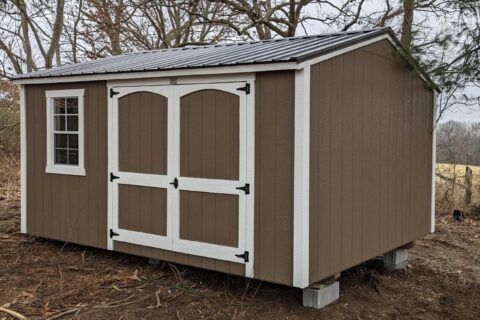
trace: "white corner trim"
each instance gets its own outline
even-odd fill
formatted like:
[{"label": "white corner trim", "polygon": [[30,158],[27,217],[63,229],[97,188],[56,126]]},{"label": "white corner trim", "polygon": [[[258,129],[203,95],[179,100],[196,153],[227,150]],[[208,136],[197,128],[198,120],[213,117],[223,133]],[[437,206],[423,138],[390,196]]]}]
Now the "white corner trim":
[{"label": "white corner trim", "polygon": [[432,175],[431,198],[431,227],[430,229],[431,233],[435,233],[435,221],[436,217],[435,206],[435,198],[436,194],[435,190],[436,186],[436,127],[437,107],[437,103],[438,93],[433,89],[433,115],[432,119],[433,123],[432,138]]},{"label": "white corner trim", "polygon": [[[46,159],[47,157],[45,172],[52,174],[72,175],[85,176],[86,174],[84,163],[85,161],[85,153],[84,138],[85,134],[84,125],[84,103],[85,89],[71,89],[69,90],[55,90],[45,91],[46,103],[46,126],[47,130],[46,141]],[[79,161],[77,166],[69,165],[60,165],[54,163],[54,154],[53,111],[52,98],[65,98],[67,97],[73,97],[78,98],[78,147]]]},{"label": "white corner trim", "polygon": [[27,183],[27,171],[26,173],[27,165],[27,157],[26,134],[26,90],[24,85],[20,85],[20,138],[21,150],[20,149],[21,156],[20,176],[21,191],[21,211],[20,232],[25,234],[27,231]]},{"label": "white corner trim", "polygon": [[300,288],[308,287],[309,283],[309,191],[310,175],[309,171],[310,131],[310,66],[308,65],[303,69],[295,71],[295,97],[294,144],[294,212],[293,279],[293,286]]}]

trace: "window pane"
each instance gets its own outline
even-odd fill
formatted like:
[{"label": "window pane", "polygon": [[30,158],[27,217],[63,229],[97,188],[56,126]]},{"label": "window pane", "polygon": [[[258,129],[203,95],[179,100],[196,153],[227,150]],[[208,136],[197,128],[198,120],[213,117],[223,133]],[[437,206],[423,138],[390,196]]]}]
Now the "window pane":
[{"label": "window pane", "polygon": [[78,149],[78,135],[76,134],[69,134],[68,137],[68,148],[73,149]]},{"label": "window pane", "polygon": [[67,131],[78,131],[78,116],[74,116],[68,115],[67,118]]},{"label": "window pane", "polygon": [[65,114],[66,111],[65,106],[65,99],[63,98],[54,98],[54,113],[57,114]]},{"label": "window pane", "polygon": [[69,150],[68,152],[68,156],[69,160],[68,160],[70,165],[78,165],[78,150]]},{"label": "window pane", "polygon": [[78,114],[78,98],[66,98],[67,109],[67,113],[70,114]]},{"label": "window pane", "polygon": [[55,123],[54,127],[55,131],[65,131],[65,116],[61,115],[59,116],[55,116],[54,123],[55,121]]},{"label": "window pane", "polygon": [[58,164],[68,164],[67,150],[65,149],[55,149],[55,163]]},{"label": "window pane", "polygon": [[55,148],[66,148],[68,147],[67,142],[67,135],[63,134],[55,134]]}]

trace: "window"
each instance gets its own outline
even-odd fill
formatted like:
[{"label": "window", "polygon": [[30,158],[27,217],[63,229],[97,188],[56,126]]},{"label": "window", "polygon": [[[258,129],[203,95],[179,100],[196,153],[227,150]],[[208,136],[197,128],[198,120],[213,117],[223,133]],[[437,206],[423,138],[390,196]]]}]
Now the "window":
[{"label": "window", "polygon": [[46,92],[47,106],[47,162],[46,173],[78,175],[85,175],[83,142],[84,134],[83,129],[84,89],[79,90],[59,90]]}]

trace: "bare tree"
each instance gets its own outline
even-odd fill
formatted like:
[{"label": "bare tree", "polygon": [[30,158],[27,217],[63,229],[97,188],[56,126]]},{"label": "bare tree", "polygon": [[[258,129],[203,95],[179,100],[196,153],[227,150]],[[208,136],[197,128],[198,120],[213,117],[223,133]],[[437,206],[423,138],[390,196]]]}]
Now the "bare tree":
[{"label": "bare tree", "polygon": [[[64,24],[64,10],[65,0],[47,1],[31,1],[28,6],[25,0],[10,0],[5,2],[0,12],[3,24],[0,28],[0,47],[15,73],[20,73],[24,71],[33,71],[39,68],[38,63],[41,62],[40,68],[52,68],[55,56],[57,56],[56,63],[62,63],[59,52],[60,44],[60,40]],[[42,60],[37,59],[38,54]]]}]

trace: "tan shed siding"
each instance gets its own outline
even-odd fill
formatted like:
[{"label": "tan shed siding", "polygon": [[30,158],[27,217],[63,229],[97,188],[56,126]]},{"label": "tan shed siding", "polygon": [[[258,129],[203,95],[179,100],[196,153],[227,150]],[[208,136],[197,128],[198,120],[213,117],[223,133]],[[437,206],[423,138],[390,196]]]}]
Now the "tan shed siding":
[{"label": "tan shed siding", "polygon": [[[102,248],[106,248],[107,242],[106,234],[107,226],[107,91],[105,82],[90,82],[86,83],[39,85],[26,85],[27,161],[27,232],[37,236]],[[45,90],[78,89],[85,89],[85,162],[86,176],[74,176],[45,173],[46,161],[46,101]]]},{"label": "tan shed siding", "polygon": [[408,243],[428,233],[430,229],[432,139],[433,93],[420,78],[416,76],[399,61],[392,46],[385,40],[314,65],[311,69],[311,86],[310,217],[310,283],[316,282],[371,258]]},{"label": "tan shed siding", "polygon": [[288,285],[292,284],[293,278],[293,186],[294,98],[294,72],[289,71],[257,73],[256,77],[255,132],[255,239],[255,263],[254,268],[255,278]]},{"label": "tan shed siding", "polygon": [[119,227],[122,229],[130,230],[158,235],[162,235],[166,236],[167,231],[167,190],[162,188],[157,188],[138,186],[119,184]]},{"label": "tan shed siding", "polygon": [[239,102],[239,97],[231,93],[215,90],[200,90],[181,97],[180,108],[181,127],[180,132],[180,176],[185,177],[192,177],[212,179],[238,180],[239,176]]},{"label": "tan shed siding", "polygon": [[238,195],[216,194],[202,192],[180,191],[180,238],[182,239],[215,244],[233,247],[238,247]]},{"label": "tan shed siding", "polygon": [[119,170],[123,172],[132,172],[152,174],[160,174],[165,175],[167,172],[167,122],[168,116],[167,103],[167,99],[161,95],[150,92],[135,92],[122,97],[118,101],[119,133]]}]

